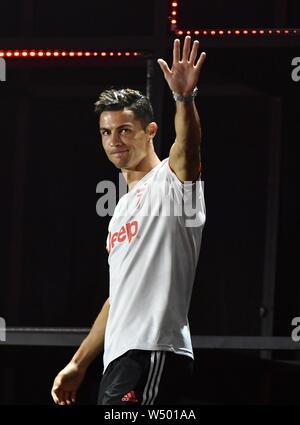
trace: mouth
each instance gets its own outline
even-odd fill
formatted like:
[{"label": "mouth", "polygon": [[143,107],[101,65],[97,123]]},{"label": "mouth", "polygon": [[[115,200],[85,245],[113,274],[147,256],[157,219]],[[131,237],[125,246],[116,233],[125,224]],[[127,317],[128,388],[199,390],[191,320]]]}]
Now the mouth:
[{"label": "mouth", "polygon": [[112,152],[111,155],[121,155],[128,152],[128,150],[117,150],[119,151]]}]

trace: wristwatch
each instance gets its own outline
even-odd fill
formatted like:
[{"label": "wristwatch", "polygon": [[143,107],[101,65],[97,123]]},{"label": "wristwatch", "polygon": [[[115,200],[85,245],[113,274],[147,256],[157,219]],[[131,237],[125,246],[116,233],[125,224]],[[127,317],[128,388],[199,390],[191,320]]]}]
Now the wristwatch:
[{"label": "wristwatch", "polygon": [[173,91],[172,93],[175,101],[184,102],[184,103],[193,101],[195,97],[196,97],[198,92],[198,88],[196,87],[195,87],[191,95],[183,96],[178,94]]}]

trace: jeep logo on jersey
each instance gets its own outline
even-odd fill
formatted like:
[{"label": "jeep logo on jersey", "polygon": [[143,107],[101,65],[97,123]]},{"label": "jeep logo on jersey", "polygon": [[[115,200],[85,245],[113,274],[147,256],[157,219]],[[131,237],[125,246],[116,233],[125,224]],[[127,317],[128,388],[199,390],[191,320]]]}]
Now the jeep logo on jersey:
[{"label": "jeep logo on jersey", "polygon": [[123,243],[127,238],[129,243],[130,243],[132,239],[138,232],[138,221],[134,220],[121,227],[121,229],[117,232],[111,233],[113,232],[109,232],[108,239],[108,252],[110,253],[117,243]]}]

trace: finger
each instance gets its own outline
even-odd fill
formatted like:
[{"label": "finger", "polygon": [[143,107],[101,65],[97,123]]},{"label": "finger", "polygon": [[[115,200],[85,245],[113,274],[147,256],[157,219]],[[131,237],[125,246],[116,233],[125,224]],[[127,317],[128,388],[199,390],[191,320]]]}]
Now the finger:
[{"label": "finger", "polygon": [[196,71],[200,71],[206,58],[206,53],[204,52],[202,52],[197,62],[195,68],[198,70]]},{"label": "finger", "polygon": [[171,72],[169,68],[167,63],[162,59],[158,59],[157,61],[165,76],[166,78],[170,73],[171,75]]},{"label": "finger", "polygon": [[185,39],[183,48],[182,57],[182,61],[188,61],[189,56],[190,52],[191,37],[190,36],[186,36]]},{"label": "finger", "polygon": [[189,60],[190,63],[194,64],[197,56],[199,44],[199,41],[197,40],[195,40],[193,44]]},{"label": "finger", "polygon": [[72,391],[71,394],[71,401],[72,403],[76,403],[76,391]]},{"label": "finger", "polygon": [[64,394],[62,394],[62,395],[59,399],[58,405],[59,404],[61,406],[65,406],[63,405],[67,404],[65,399],[64,398]]},{"label": "finger", "polygon": [[52,388],[51,393],[53,399],[55,403],[59,403],[60,399],[59,400],[60,392],[60,391],[57,384],[54,384]]},{"label": "finger", "polygon": [[173,48],[173,63],[178,63],[180,60],[180,41],[179,39],[175,39],[174,41]]},{"label": "finger", "polygon": [[65,405],[67,404],[66,397],[66,392],[64,390],[60,390],[58,396],[60,401],[59,404],[61,405]]},{"label": "finger", "polygon": [[52,396],[55,402],[55,403],[60,405],[65,404],[63,391],[58,389],[54,389],[52,392]]},{"label": "finger", "polygon": [[71,404],[71,399],[70,395],[71,396],[70,392],[66,391],[65,392],[65,398],[64,396],[66,404],[69,405]]},{"label": "finger", "polygon": [[55,403],[58,404],[59,402],[59,400],[54,390],[52,388],[51,395]]}]

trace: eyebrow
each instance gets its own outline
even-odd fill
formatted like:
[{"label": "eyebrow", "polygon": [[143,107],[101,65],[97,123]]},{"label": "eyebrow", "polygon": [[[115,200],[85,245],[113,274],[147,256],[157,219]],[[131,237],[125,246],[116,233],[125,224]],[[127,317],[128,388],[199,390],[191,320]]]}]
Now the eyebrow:
[{"label": "eyebrow", "polygon": [[[130,123],[125,123],[115,128],[119,129],[123,127],[129,127],[127,126],[133,127],[132,123],[128,122]],[[107,130],[105,131],[109,130],[109,131],[112,129],[104,127],[100,127],[100,130]]]}]

